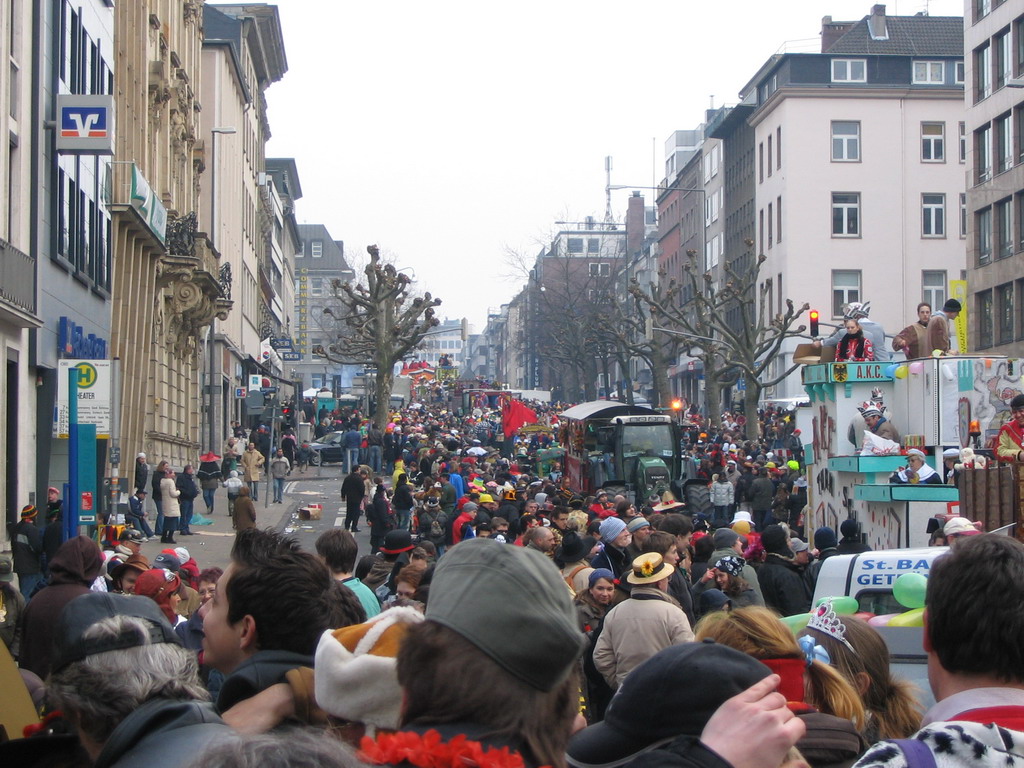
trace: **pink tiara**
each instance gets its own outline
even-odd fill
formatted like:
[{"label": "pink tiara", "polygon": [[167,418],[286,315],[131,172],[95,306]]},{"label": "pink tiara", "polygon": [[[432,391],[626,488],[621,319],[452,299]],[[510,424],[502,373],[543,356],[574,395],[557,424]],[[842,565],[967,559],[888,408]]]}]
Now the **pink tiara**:
[{"label": "pink tiara", "polygon": [[808,629],[814,629],[828,635],[841,643],[852,652],[857,653],[846,639],[846,627],[834,611],[831,601],[825,601],[811,612],[811,616],[807,624]]}]

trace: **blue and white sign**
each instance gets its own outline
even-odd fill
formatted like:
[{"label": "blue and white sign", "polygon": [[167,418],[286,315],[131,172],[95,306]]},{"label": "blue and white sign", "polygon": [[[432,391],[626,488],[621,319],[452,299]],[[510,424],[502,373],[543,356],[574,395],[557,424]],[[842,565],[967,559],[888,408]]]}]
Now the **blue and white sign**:
[{"label": "blue and white sign", "polygon": [[114,155],[114,103],[112,95],[79,95],[59,94],[57,98],[57,125],[56,148],[60,154],[73,154]]}]

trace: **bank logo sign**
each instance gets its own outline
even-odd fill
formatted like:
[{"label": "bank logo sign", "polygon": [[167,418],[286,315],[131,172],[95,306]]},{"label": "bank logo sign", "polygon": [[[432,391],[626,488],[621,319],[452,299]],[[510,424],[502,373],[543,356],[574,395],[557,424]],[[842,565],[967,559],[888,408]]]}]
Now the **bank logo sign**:
[{"label": "bank logo sign", "polygon": [[57,151],[63,154],[81,154],[114,155],[114,106],[113,97],[108,95],[71,95],[63,94],[57,96]]}]

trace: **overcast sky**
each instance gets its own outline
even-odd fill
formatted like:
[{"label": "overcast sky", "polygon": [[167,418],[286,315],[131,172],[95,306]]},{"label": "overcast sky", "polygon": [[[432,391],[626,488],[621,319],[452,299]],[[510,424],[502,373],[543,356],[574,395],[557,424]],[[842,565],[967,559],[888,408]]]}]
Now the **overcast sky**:
[{"label": "overcast sky", "polygon": [[[514,296],[520,285],[509,280],[508,250],[534,256],[557,228],[553,222],[605,216],[605,155],[613,157],[612,184],[654,186],[662,179],[665,141],[674,130],[697,127],[709,105],[735,104],[739,90],[780,46],[809,53],[818,43],[822,16],[857,20],[870,13],[870,0],[639,0],[631,4],[598,0],[527,0],[514,4],[444,0],[439,2],[326,0],[278,0],[289,72],[267,92],[271,138],[266,155],[295,158],[304,195],[296,206],[299,223],[321,223],[361,262],[367,245],[374,242],[417,278],[418,287],[442,298],[441,317],[468,317],[476,332],[482,331],[487,315]],[[932,16],[963,16],[962,0],[903,0],[886,5],[889,15],[911,15],[928,7]],[[621,221],[629,190],[613,192],[613,214]]]}]

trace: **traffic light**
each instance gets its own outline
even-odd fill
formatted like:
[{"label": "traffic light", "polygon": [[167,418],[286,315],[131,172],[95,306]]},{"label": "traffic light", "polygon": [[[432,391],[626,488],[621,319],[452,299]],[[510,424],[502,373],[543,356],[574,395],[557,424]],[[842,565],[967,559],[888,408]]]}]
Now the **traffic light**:
[{"label": "traffic light", "polygon": [[672,400],[671,406],[673,410],[678,411],[682,409],[682,401],[678,398]]},{"label": "traffic light", "polygon": [[819,334],[819,311],[811,309],[809,314],[810,324],[810,335],[816,338]]}]

